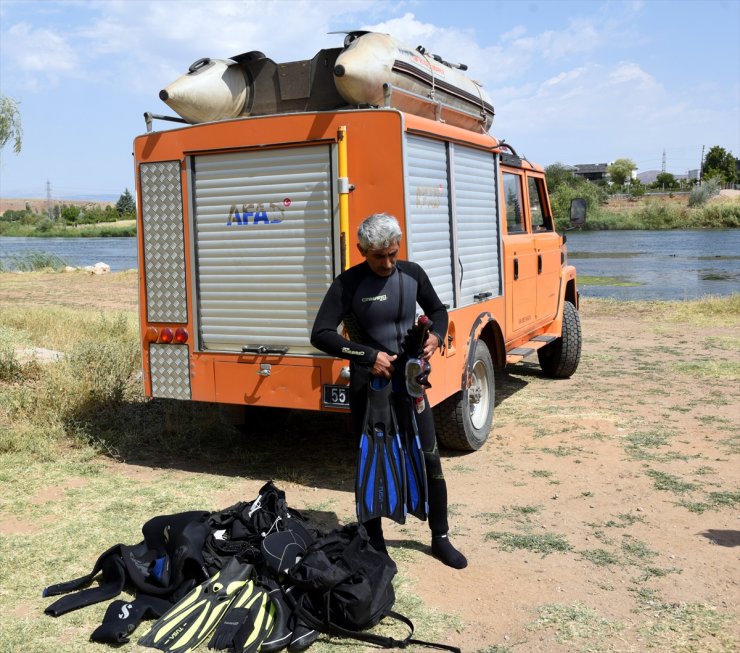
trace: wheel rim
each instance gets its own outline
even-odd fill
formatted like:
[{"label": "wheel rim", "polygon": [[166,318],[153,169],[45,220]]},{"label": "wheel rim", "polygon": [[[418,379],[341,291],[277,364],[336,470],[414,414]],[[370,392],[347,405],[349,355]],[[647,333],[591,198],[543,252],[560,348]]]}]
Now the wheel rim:
[{"label": "wheel rim", "polygon": [[489,411],[490,397],[489,379],[486,370],[485,364],[481,360],[477,360],[473,366],[471,382],[468,392],[469,413],[471,422],[475,429],[481,429],[486,423]]}]

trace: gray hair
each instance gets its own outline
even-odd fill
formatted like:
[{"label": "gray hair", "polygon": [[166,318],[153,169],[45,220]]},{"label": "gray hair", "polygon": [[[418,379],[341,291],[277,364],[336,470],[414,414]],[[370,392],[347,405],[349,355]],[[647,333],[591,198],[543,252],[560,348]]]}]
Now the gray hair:
[{"label": "gray hair", "polygon": [[402,233],[398,221],[394,216],[386,213],[376,213],[365,219],[360,225],[358,229],[358,242],[362,251],[366,252],[370,249],[384,249],[394,244],[400,243]]}]

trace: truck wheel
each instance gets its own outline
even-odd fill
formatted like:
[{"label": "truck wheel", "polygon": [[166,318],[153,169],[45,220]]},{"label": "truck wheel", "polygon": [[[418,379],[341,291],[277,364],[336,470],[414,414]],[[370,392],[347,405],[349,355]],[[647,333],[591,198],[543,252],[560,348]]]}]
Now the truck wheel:
[{"label": "truck wheel", "polygon": [[468,451],[474,451],[480,449],[487,439],[492,427],[495,398],[494,368],[489,350],[485,342],[478,340],[475,345],[470,386],[450,397],[434,408],[435,427],[438,440],[441,445],[449,449]]},{"label": "truck wheel", "polygon": [[576,370],[579,364],[582,344],[582,334],[579,315],[577,310],[571,302],[565,300],[564,305],[562,331],[561,337],[538,350],[538,357],[541,368],[544,374],[552,378],[569,378]]}]

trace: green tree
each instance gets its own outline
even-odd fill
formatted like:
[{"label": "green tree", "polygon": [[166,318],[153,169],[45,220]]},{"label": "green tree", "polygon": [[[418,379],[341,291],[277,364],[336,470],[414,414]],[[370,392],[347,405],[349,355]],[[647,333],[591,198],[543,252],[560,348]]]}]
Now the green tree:
[{"label": "green tree", "polygon": [[550,165],[545,168],[548,189],[550,193],[555,192],[560,186],[576,187],[581,180],[574,174],[572,167],[557,162]]},{"label": "green tree", "polygon": [[656,176],[655,186],[658,188],[673,189],[678,187],[678,183],[675,177],[672,173],[662,172]]},{"label": "green tree", "polygon": [[703,163],[702,174],[703,179],[715,178],[719,179],[722,183],[732,183],[736,180],[737,176],[736,160],[732,153],[719,146],[713,146],[708,152]]},{"label": "green tree", "polygon": [[61,214],[66,223],[71,225],[76,224],[80,216],[81,212],[79,206],[70,205],[68,206],[66,205],[62,207]]},{"label": "green tree", "polygon": [[631,179],[632,172],[637,169],[636,165],[631,159],[625,158],[621,158],[616,160],[606,168],[612,182],[618,186],[623,186],[627,181]]},{"label": "green tree", "polygon": [[119,216],[132,216],[136,214],[136,204],[131,194],[127,188],[121,195],[115,205],[116,210]]},{"label": "green tree", "polygon": [[12,138],[13,142],[13,149],[16,154],[20,153],[22,146],[22,138],[23,134],[22,129],[20,113],[16,102],[12,99],[0,94],[0,151]]}]

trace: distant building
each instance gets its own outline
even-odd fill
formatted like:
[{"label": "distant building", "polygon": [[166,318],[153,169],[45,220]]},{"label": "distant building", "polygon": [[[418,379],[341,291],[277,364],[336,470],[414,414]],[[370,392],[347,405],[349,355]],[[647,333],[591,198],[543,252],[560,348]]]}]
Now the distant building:
[{"label": "distant building", "polygon": [[607,171],[608,163],[601,163],[599,164],[578,164],[571,167],[575,175],[590,181],[598,181],[607,179]]}]

